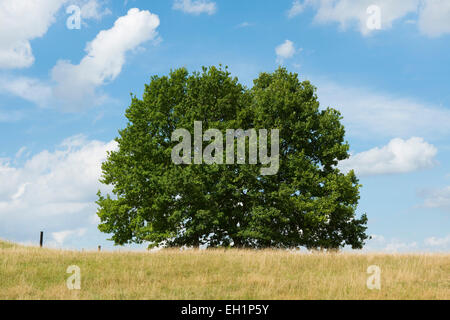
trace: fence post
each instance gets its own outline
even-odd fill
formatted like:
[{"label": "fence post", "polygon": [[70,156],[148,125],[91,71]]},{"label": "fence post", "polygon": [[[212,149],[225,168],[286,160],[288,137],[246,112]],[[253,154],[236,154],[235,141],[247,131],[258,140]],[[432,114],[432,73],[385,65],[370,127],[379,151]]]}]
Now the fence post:
[{"label": "fence post", "polygon": [[40,246],[42,249],[43,245],[43,231],[41,231],[40,234]]}]

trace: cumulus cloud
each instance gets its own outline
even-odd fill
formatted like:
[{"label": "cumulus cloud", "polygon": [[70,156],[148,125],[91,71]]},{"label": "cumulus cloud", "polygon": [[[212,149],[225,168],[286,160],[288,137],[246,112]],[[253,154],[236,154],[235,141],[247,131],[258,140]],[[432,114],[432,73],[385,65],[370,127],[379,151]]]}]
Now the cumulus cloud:
[{"label": "cumulus cloud", "polygon": [[65,60],[58,61],[51,71],[51,81],[46,82],[41,80],[27,77],[20,77],[4,76],[0,77],[0,92],[11,94],[34,103],[42,107],[49,106],[57,107],[66,111],[77,111],[86,107],[103,103],[108,98],[97,91],[100,87],[115,79],[120,74],[125,63],[127,53],[136,49],[145,42],[156,39],[158,34],[156,30],[160,22],[158,16],[147,11],[134,8],[128,11],[127,15],[118,18],[111,29],[101,31],[86,47],[86,56],[77,65]]},{"label": "cumulus cloud", "polygon": [[55,14],[67,0],[13,0],[15,1],[2,0],[0,3],[0,68],[23,68],[31,66],[34,62],[30,40],[42,37],[47,31],[51,24],[55,23]]},{"label": "cumulus cloud", "polygon": [[66,239],[73,236],[80,237],[84,236],[86,234],[87,230],[86,228],[82,228],[78,229],[72,230],[67,230],[56,232],[52,232],[51,235],[55,243],[51,243],[51,246],[59,246],[59,247],[63,246]]},{"label": "cumulus cloud", "polygon": [[189,14],[198,15],[202,13],[207,13],[205,14],[211,15],[215,14],[217,10],[217,6],[216,3],[208,0],[175,0],[173,7],[174,10],[179,10]]},{"label": "cumulus cloud", "polygon": [[303,10],[305,6],[311,6],[317,10],[314,21],[318,23],[338,23],[341,29],[345,30],[352,26],[356,26],[362,34],[367,35],[373,30],[368,27],[367,22],[370,16],[367,10],[369,7],[375,5],[380,9],[381,29],[389,29],[395,21],[409,14],[417,11],[420,0],[405,0],[399,1],[381,0],[307,0],[302,3],[298,1],[294,1],[293,5],[290,11],[290,17],[300,14]]},{"label": "cumulus cloud", "polygon": [[112,13],[110,9],[108,8],[104,8],[101,2],[100,4],[98,0],[78,0],[75,4],[79,5],[81,10],[81,15],[82,19],[88,19],[101,20],[103,17]]},{"label": "cumulus cloud", "polygon": [[156,30],[160,23],[159,17],[145,10],[141,11],[137,8],[133,8],[128,11],[127,15],[119,18],[111,29],[102,31],[87,45],[86,50],[87,54],[77,66],[68,61],[62,60],[58,62],[51,72],[53,81],[57,84],[53,89],[53,96],[69,109],[76,109],[83,105],[85,101],[97,101],[96,89],[109,81],[113,80],[120,74],[125,62],[126,53],[135,49],[144,43],[157,37],[157,32]]},{"label": "cumulus cloud", "polygon": [[95,230],[96,226],[93,223],[96,210],[95,200],[97,191],[110,192],[109,188],[102,185],[98,181],[101,175],[101,163],[106,159],[107,151],[115,150],[117,146],[116,141],[106,142],[88,140],[83,136],[74,136],[64,141],[53,151],[43,151],[25,160],[22,166],[15,165],[9,160],[0,160],[0,228],[0,235],[13,240],[26,241],[36,236],[40,230],[46,230],[53,233],[53,240],[63,243],[66,237],[77,235],[75,233],[60,230],[79,230],[85,228]]},{"label": "cumulus cloud", "polygon": [[21,98],[34,103],[42,107],[46,106],[50,103],[52,96],[52,90],[50,86],[40,81],[41,80],[25,77],[0,77],[0,92],[10,94]]},{"label": "cumulus cloud", "polygon": [[304,11],[307,6],[311,4],[311,0],[306,0],[302,2],[299,0],[295,0],[292,5],[287,14],[289,18],[292,18],[300,14]]},{"label": "cumulus cloud", "polygon": [[245,28],[253,26],[253,23],[252,23],[245,21],[241,23],[236,26],[236,28]]},{"label": "cumulus cloud", "polygon": [[288,59],[293,57],[296,52],[296,50],[293,42],[289,40],[285,40],[285,42],[276,47],[275,50],[277,57],[277,63],[282,64],[283,64],[284,60]]},{"label": "cumulus cloud", "polygon": [[375,235],[371,235],[371,241],[372,241],[379,243],[384,243],[386,241],[384,236],[380,235],[379,235],[373,234]]},{"label": "cumulus cloud", "polygon": [[450,1],[446,0],[428,0],[425,1],[420,13],[418,24],[419,29],[421,33],[431,37],[438,37],[442,35],[450,33]]},{"label": "cumulus cloud", "polygon": [[434,159],[437,153],[437,149],[432,145],[427,143],[421,138],[414,137],[408,140],[399,139],[399,138],[391,140],[388,145],[381,148],[376,147],[370,150],[353,155],[348,159],[340,162],[339,166],[343,171],[347,171],[354,169],[357,174],[361,176],[368,175],[377,175],[386,174],[405,173],[433,167],[436,163]]},{"label": "cumulus cloud", "polygon": [[[140,11],[136,9],[131,9],[126,16],[119,18],[112,29],[101,31],[97,36],[86,48],[87,54],[77,66],[67,61],[61,59],[51,71],[51,81],[21,76],[1,75],[0,80],[0,92],[13,95],[29,101],[42,107],[58,107],[65,110],[74,111],[89,105],[97,105],[107,100],[105,96],[97,92],[97,88],[106,83],[113,80],[119,75],[124,64],[126,53],[135,49],[145,42],[156,37],[156,29],[159,24],[159,18],[148,11]],[[17,68],[30,66],[34,61],[29,40],[43,36],[54,21],[54,17],[61,6],[67,4],[67,0],[45,0],[41,1],[29,0],[19,0],[15,2],[0,2],[0,68]],[[99,19],[111,11],[103,8],[103,4],[96,0],[77,0],[73,4],[80,6],[83,19]],[[0,121],[8,121],[12,117],[0,116]],[[19,50],[8,51],[11,45]]]},{"label": "cumulus cloud", "polygon": [[372,235],[372,239],[368,241],[367,246],[363,250],[367,252],[376,252],[399,253],[422,252],[439,252],[447,250],[450,246],[450,235],[443,237],[431,237],[427,238],[422,241],[408,241],[403,239],[393,238],[388,239],[381,235]]},{"label": "cumulus cloud", "polygon": [[[69,0],[0,0],[0,69],[10,69],[31,67],[35,60],[30,41],[44,36],[50,27],[56,20],[56,14],[64,5],[69,4]],[[76,0],[70,3],[80,6],[83,19],[99,19],[106,14],[111,12],[107,9],[103,9],[101,4],[96,0]]]},{"label": "cumulus cloud", "polygon": [[450,210],[450,186],[447,187],[428,190],[424,190],[420,192],[420,196],[425,199],[424,200],[423,206],[427,208],[438,208],[446,210]]},{"label": "cumulus cloud", "polygon": [[310,6],[316,10],[316,14],[313,20],[317,23],[337,23],[343,31],[351,27],[356,27],[365,36],[375,29],[369,28],[367,22],[373,13],[368,11],[369,7],[375,5],[380,9],[381,27],[382,30],[390,29],[395,22],[404,18],[412,14],[417,16],[419,31],[427,36],[436,37],[450,32],[450,3],[446,0],[404,0],[400,1],[382,0],[305,0],[302,2],[295,0],[291,8],[288,13],[288,17],[292,18],[302,13],[306,7]]},{"label": "cumulus cloud", "polygon": [[428,139],[444,139],[450,135],[450,110],[444,107],[431,105],[405,97],[400,97],[381,92],[376,92],[369,89],[343,85],[319,80],[314,82],[318,87],[318,95],[322,106],[329,106],[339,110],[343,116],[343,122],[351,136],[368,139],[374,137],[391,139],[397,137],[408,138],[412,136],[421,136]]},{"label": "cumulus cloud", "polygon": [[418,247],[418,243],[416,242],[405,242],[395,239],[393,240],[387,244],[383,251],[390,253],[409,252],[413,251],[417,251]]},{"label": "cumulus cloud", "polygon": [[446,235],[448,236],[442,238],[432,237],[425,239],[425,243],[427,246],[436,247],[446,248],[450,246],[450,235]]}]

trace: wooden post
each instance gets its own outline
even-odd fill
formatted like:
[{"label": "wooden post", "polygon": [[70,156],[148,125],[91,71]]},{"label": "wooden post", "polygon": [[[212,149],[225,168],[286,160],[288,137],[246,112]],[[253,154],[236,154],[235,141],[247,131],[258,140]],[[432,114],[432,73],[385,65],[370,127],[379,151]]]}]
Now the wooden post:
[{"label": "wooden post", "polygon": [[43,245],[43,231],[41,231],[40,234],[40,246],[42,249]]}]

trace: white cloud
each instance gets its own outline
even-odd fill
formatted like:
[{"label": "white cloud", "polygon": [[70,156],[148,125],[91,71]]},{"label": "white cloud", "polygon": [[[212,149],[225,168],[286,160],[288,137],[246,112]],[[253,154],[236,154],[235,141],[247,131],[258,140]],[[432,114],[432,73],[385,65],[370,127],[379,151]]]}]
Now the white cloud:
[{"label": "white cloud", "polygon": [[450,244],[450,235],[445,236],[447,237],[440,238],[432,237],[425,239],[425,244],[432,247],[438,247],[445,248],[449,246]]},{"label": "white cloud", "polygon": [[55,151],[43,151],[31,157],[21,166],[13,165],[10,161],[0,160],[0,181],[7,182],[0,184],[0,232],[5,238],[18,239],[28,239],[38,234],[39,230],[46,230],[57,233],[55,240],[62,240],[66,237],[65,233],[57,234],[61,230],[72,230],[84,228],[96,229],[92,223],[96,210],[95,200],[97,191],[109,192],[110,188],[104,186],[98,181],[101,175],[101,164],[106,158],[107,151],[117,149],[117,143],[113,141],[106,143],[99,141],[89,141],[83,136],[76,136],[65,140]]},{"label": "white cloud", "polygon": [[23,68],[31,66],[34,62],[30,40],[42,37],[47,31],[51,24],[55,23],[55,14],[67,0],[16,0],[12,1],[6,0],[0,0],[0,68]]},{"label": "white cloud", "polygon": [[67,238],[75,236],[77,237],[81,237],[86,234],[87,230],[86,228],[79,228],[81,229],[69,230],[68,230],[56,232],[51,233],[52,237],[54,240],[56,245],[59,246],[63,246],[64,243]]},{"label": "white cloud", "polygon": [[439,208],[443,209],[450,210],[450,186],[447,187],[438,189],[426,190],[422,191],[420,195],[424,198],[424,201],[423,206],[427,208]]},{"label": "white cloud", "polygon": [[82,19],[90,19],[101,20],[103,17],[112,13],[108,8],[103,8],[101,3],[98,2],[98,0],[80,0],[76,3],[80,6],[81,10],[81,15]]},{"label": "white cloud", "polygon": [[68,61],[62,60],[58,61],[51,72],[52,82],[47,83],[41,80],[25,77],[0,76],[0,92],[11,94],[34,103],[42,107],[55,106],[68,111],[76,111],[90,105],[97,105],[103,103],[107,98],[96,90],[100,87],[115,79],[120,74],[125,63],[127,53],[136,49],[145,42],[157,38],[157,28],[160,22],[158,16],[147,11],[141,11],[137,9],[130,9],[127,15],[117,19],[112,29],[100,31],[94,40],[88,43],[86,47],[87,54],[77,66]]},{"label": "white cloud", "polygon": [[90,103],[97,104],[104,98],[97,94],[96,89],[108,82],[113,80],[121,73],[127,52],[134,50],[144,43],[157,37],[157,31],[160,21],[157,15],[134,8],[129,10],[127,15],[119,18],[111,29],[102,31],[87,45],[86,50],[87,54],[77,66],[68,61],[60,60],[52,70],[52,78],[56,85],[52,90],[52,95],[65,109],[72,110],[76,110],[86,104],[86,101]]},{"label": "white cloud", "polygon": [[378,243],[384,243],[386,241],[384,236],[380,235],[374,235],[376,234],[370,236],[373,238],[370,240]]},{"label": "white cloud", "polygon": [[253,26],[253,24],[249,22],[245,21],[246,22],[243,22],[236,26],[236,28],[245,28]]},{"label": "white cloud", "polygon": [[189,14],[198,15],[202,13],[207,13],[208,15],[212,15],[216,13],[217,9],[217,7],[216,3],[208,0],[175,0],[174,4],[173,5],[173,9],[182,11]]},{"label": "white cloud", "polygon": [[425,0],[420,13],[418,24],[419,29],[421,33],[431,37],[438,37],[442,35],[450,33],[450,1],[446,0]]},{"label": "white cloud", "polygon": [[85,24],[84,20],[89,20],[93,19],[98,21],[102,19],[104,16],[112,14],[111,10],[106,7],[106,2],[109,0],[64,0],[67,5],[67,9],[70,6],[77,6],[80,10],[81,15],[82,23]]},{"label": "white cloud", "polygon": [[396,239],[395,239],[388,243],[384,249],[385,252],[391,253],[406,252],[417,251],[418,246],[417,242],[403,242]]},{"label": "white cloud", "polygon": [[27,182],[19,186],[19,187],[16,193],[13,195],[11,197],[12,200],[17,200],[23,196],[26,190],[26,187],[31,184]]},{"label": "white cloud", "polygon": [[0,69],[10,69],[31,67],[35,60],[30,41],[44,36],[50,27],[56,20],[56,15],[61,8],[66,4],[74,4],[80,6],[82,19],[101,19],[104,15],[112,13],[109,9],[103,9],[98,0],[75,0],[71,2],[67,0],[0,0]]},{"label": "white cloud", "polygon": [[287,14],[289,18],[292,18],[298,15],[304,11],[306,7],[312,3],[312,1],[310,0],[306,0],[302,2],[299,0],[295,0],[292,5]]},{"label": "white cloud", "polygon": [[11,94],[32,102],[42,107],[47,106],[52,98],[52,90],[50,86],[36,79],[24,77],[0,77],[0,92]]},{"label": "white cloud", "polygon": [[395,96],[380,92],[375,92],[368,89],[349,86],[319,80],[314,82],[318,88],[318,96],[322,106],[329,106],[341,111],[346,128],[351,136],[367,139],[374,137],[390,139],[396,137],[408,138],[412,136],[421,136],[428,139],[440,139],[450,136],[450,109],[431,105],[408,98]]},{"label": "white cloud", "polygon": [[372,239],[367,241],[367,245],[362,249],[366,252],[376,252],[399,253],[427,252],[440,252],[448,249],[450,245],[450,234],[443,238],[435,237],[431,237],[426,239],[422,241],[408,241],[403,239],[393,238],[388,239],[381,235],[372,235]]},{"label": "white cloud", "polygon": [[[30,40],[44,36],[51,24],[55,23],[55,16],[58,11],[69,0],[24,0],[10,1],[0,0],[0,68],[22,68],[31,66],[34,62]],[[54,69],[55,81],[59,83],[56,88],[50,83],[37,79],[21,76],[4,75],[0,77],[0,92],[17,96],[43,107],[53,106],[57,104],[67,108],[66,104],[77,105],[87,97],[91,98],[95,103],[101,101],[105,97],[95,96],[95,87],[82,82],[83,74],[72,83],[73,87],[64,92],[64,88],[74,75],[69,73],[61,75],[59,67],[63,66],[67,67],[72,65],[60,61]],[[99,19],[104,15],[110,13],[109,9],[104,9],[98,0],[77,0],[73,3],[81,7],[83,19]],[[12,117],[1,115],[0,121],[11,121]],[[108,75],[105,69],[96,68],[92,72],[102,72]],[[111,52],[116,53],[119,59],[124,58],[119,52]],[[105,63],[113,64],[109,58]]]},{"label": "white cloud", "polygon": [[18,159],[22,157],[25,153],[27,151],[27,147],[22,147],[22,149],[21,147],[17,153],[16,152],[15,158]]},{"label": "white cloud", "polygon": [[356,26],[362,34],[367,35],[372,31],[367,27],[367,22],[370,17],[367,10],[370,6],[374,5],[379,7],[381,11],[381,29],[389,29],[395,21],[406,16],[407,14],[417,12],[421,0],[404,0],[400,1],[382,0],[307,0],[302,3],[295,0],[290,12],[290,17],[300,14],[303,10],[305,6],[311,6],[315,8],[317,12],[314,21],[318,23],[338,23],[341,29],[345,30],[352,26]]},{"label": "white cloud", "polygon": [[411,172],[432,167],[436,164],[434,158],[438,152],[434,146],[427,143],[421,138],[414,137],[406,141],[398,138],[390,141],[389,144],[381,148],[374,148],[368,151],[362,152],[352,156],[351,158],[340,162],[339,166],[343,171],[347,171],[354,169],[357,174],[361,176],[368,175],[376,175],[385,174],[404,173]]},{"label": "white cloud", "polygon": [[[299,0],[295,0],[291,8],[288,13],[288,17],[291,18],[302,13],[307,6],[313,7],[316,11],[314,21],[321,24],[328,23],[337,23],[343,31],[351,27],[356,27],[364,35],[369,34],[372,30],[368,28],[367,23],[370,16],[366,9],[373,5],[380,7],[381,29],[383,30],[390,29],[396,21],[406,18],[410,15],[414,15],[417,18],[419,31],[426,36],[435,37],[450,33],[450,2],[447,0],[404,0],[400,1],[384,0],[305,0],[302,2]],[[407,23],[416,20],[408,19]]]},{"label": "white cloud", "polygon": [[283,64],[284,60],[287,59],[292,58],[296,52],[296,50],[293,42],[289,40],[285,40],[285,42],[276,47],[275,50],[277,57],[277,63]]}]

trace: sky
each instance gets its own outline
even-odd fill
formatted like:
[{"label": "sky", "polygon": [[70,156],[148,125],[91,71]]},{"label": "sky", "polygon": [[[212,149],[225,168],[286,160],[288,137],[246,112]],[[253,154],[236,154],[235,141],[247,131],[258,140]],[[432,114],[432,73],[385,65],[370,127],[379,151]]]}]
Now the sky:
[{"label": "sky", "polygon": [[116,149],[115,137],[126,125],[125,110],[130,104],[130,94],[141,96],[152,75],[166,75],[171,69],[185,67],[192,72],[209,65],[227,65],[232,74],[249,87],[260,72],[272,72],[281,65],[299,74],[300,80],[310,80],[317,88],[318,98],[323,108],[332,107],[341,111],[352,156],[338,165],[344,171],[354,169],[363,186],[357,214],[368,213],[368,234],[373,236],[363,250],[382,252],[450,252],[450,0],[282,0],[278,1],[182,0],[0,0],[0,238],[26,244],[38,244],[40,231],[44,231],[46,246],[75,249],[103,247],[113,249],[113,242],[97,230],[96,191],[110,192],[110,188],[100,184],[101,166],[108,150]]}]

